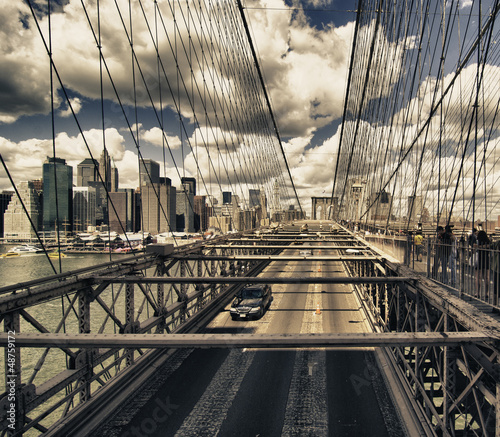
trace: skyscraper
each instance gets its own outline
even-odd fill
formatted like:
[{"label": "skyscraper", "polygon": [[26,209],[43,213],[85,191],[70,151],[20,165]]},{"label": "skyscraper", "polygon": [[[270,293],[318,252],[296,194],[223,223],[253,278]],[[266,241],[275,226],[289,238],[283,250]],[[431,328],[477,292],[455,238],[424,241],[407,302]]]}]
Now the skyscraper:
[{"label": "skyscraper", "polygon": [[106,188],[108,192],[111,191],[112,182],[111,184],[112,177],[111,166],[111,159],[109,154],[105,148],[101,154],[99,161],[99,170],[101,178],[105,183]]},{"label": "skyscraper", "polygon": [[82,187],[73,187],[73,218],[74,230],[78,232],[86,231],[89,226],[96,226],[96,191],[94,187],[88,186]]},{"label": "skyscraper", "polygon": [[191,190],[192,186],[190,183],[186,183],[181,186],[179,193],[178,191],[177,193],[176,210],[177,218],[176,222],[177,226],[177,230],[181,232],[191,232],[191,233],[195,231],[194,224],[194,195]]},{"label": "skyscraper", "polygon": [[[17,187],[21,200],[17,195],[13,194],[4,216],[4,237],[8,239],[35,239],[38,230],[39,214],[40,210],[39,197],[35,190],[32,182],[20,182]],[[29,218],[27,216],[23,207],[23,203],[27,211]],[[33,225],[30,222],[30,217]]]},{"label": "skyscraper", "polygon": [[229,204],[231,204],[232,198],[231,198],[232,193],[230,192],[222,192],[222,197],[223,203],[224,205]]},{"label": "skyscraper", "polygon": [[254,208],[259,205],[260,205],[260,190],[256,189],[249,189],[249,207],[250,209]]},{"label": "skyscraper", "polygon": [[88,183],[98,181],[99,161],[92,159],[88,158],[85,159],[77,165],[77,186],[85,187],[89,185]]},{"label": "skyscraper", "polygon": [[208,215],[207,200],[207,196],[194,196],[194,227],[196,232],[201,231],[206,231],[208,228]]},{"label": "skyscraper", "polygon": [[160,178],[159,174],[160,168],[159,163],[153,160],[149,159],[145,159],[140,161],[140,165],[139,166],[140,172],[139,176],[140,180],[140,187],[144,186],[148,184],[156,184],[160,183]]},{"label": "skyscraper", "polygon": [[152,184],[147,184],[141,188],[142,218],[142,230],[146,232],[156,233],[176,231],[176,188],[168,185]]},{"label": "skyscraper", "polygon": [[4,237],[4,214],[13,196],[13,193],[9,191],[3,191],[0,195],[0,237]]},{"label": "skyscraper", "polygon": [[187,184],[190,185],[191,192],[195,197],[196,195],[196,179],[192,177],[182,177],[181,180],[181,184],[183,185]]},{"label": "skyscraper", "polygon": [[[73,218],[72,205],[73,168],[67,165],[65,159],[48,157],[46,162],[43,165],[43,223],[44,231],[53,231],[57,229],[61,231],[71,231]],[[58,218],[59,222],[56,224]]]}]

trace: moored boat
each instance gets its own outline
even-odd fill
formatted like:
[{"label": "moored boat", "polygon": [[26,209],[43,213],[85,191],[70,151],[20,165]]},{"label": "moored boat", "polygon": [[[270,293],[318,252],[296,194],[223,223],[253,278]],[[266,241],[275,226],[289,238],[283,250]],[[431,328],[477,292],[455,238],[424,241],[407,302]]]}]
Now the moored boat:
[{"label": "moored boat", "polygon": [[8,252],[1,255],[0,256],[3,258],[10,258],[19,257],[20,255],[20,253],[16,252]]},{"label": "moored boat", "polygon": [[20,246],[16,246],[10,249],[7,253],[16,253],[20,254],[29,253],[36,253],[43,252],[43,249],[30,245],[22,245]]}]

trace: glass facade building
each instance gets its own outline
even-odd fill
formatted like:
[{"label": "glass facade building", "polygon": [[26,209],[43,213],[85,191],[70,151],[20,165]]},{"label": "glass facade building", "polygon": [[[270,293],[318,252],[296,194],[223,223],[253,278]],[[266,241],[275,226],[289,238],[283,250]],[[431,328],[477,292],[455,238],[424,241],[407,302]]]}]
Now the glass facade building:
[{"label": "glass facade building", "polygon": [[[45,232],[58,230],[62,232],[71,231],[73,218],[72,206],[73,168],[67,165],[65,159],[48,157],[46,162],[43,165],[43,226]],[[55,223],[59,221],[58,225]]]}]

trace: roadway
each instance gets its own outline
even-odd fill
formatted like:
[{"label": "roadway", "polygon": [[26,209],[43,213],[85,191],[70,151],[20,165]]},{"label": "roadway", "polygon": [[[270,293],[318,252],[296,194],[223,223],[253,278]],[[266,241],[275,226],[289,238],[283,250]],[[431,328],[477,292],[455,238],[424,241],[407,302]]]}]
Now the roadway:
[{"label": "roadway", "polygon": [[[309,436],[399,436],[404,434],[371,349],[361,348],[354,350],[297,350],[211,349],[181,350],[144,389],[126,403],[99,431],[99,436],[277,436],[282,435]],[[274,299],[269,309],[260,320],[232,320],[227,306],[207,327],[206,333],[262,333],[367,332],[369,328],[349,285],[281,284],[272,286]],[[263,276],[344,275],[340,262],[303,261],[299,262],[274,262],[264,271]],[[299,248],[287,250],[286,254],[296,254]]]}]

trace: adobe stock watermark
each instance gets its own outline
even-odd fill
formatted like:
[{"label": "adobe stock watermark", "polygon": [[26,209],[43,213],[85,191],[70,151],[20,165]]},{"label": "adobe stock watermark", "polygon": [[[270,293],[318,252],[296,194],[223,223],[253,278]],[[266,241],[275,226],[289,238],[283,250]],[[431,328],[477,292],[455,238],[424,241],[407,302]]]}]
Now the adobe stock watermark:
[{"label": "adobe stock watermark", "polygon": [[156,432],[159,426],[160,425],[168,420],[168,419],[179,406],[171,403],[169,395],[163,402],[159,397],[154,400],[155,405],[152,407],[150,415],[142,419],[139,425],[132,426],[125,432],[120,437],[146,437],[151,435]]},{"label": "adobe stock watermark", "polygon": [[17,405],[17,395],[16,390],[17,386],[16,361],[16,341],[15,337],[16,335],[15,331],[8,331],[8,342],[6,350],[5,348],[6,362],[6,388],[8,405],[7,403],[7,434],[10,435],[16,430],[17,413],[16,409]]},{"label": "adobe stock watermark", "polygon": [[349,378],[349,379],[357,395],[360,396],[364,387],[370,387],[372,384],[372,380],[369,369],[368,367],[365,367],[364,371],[362,376],[361,376],[357,374],[351,374]]}]

